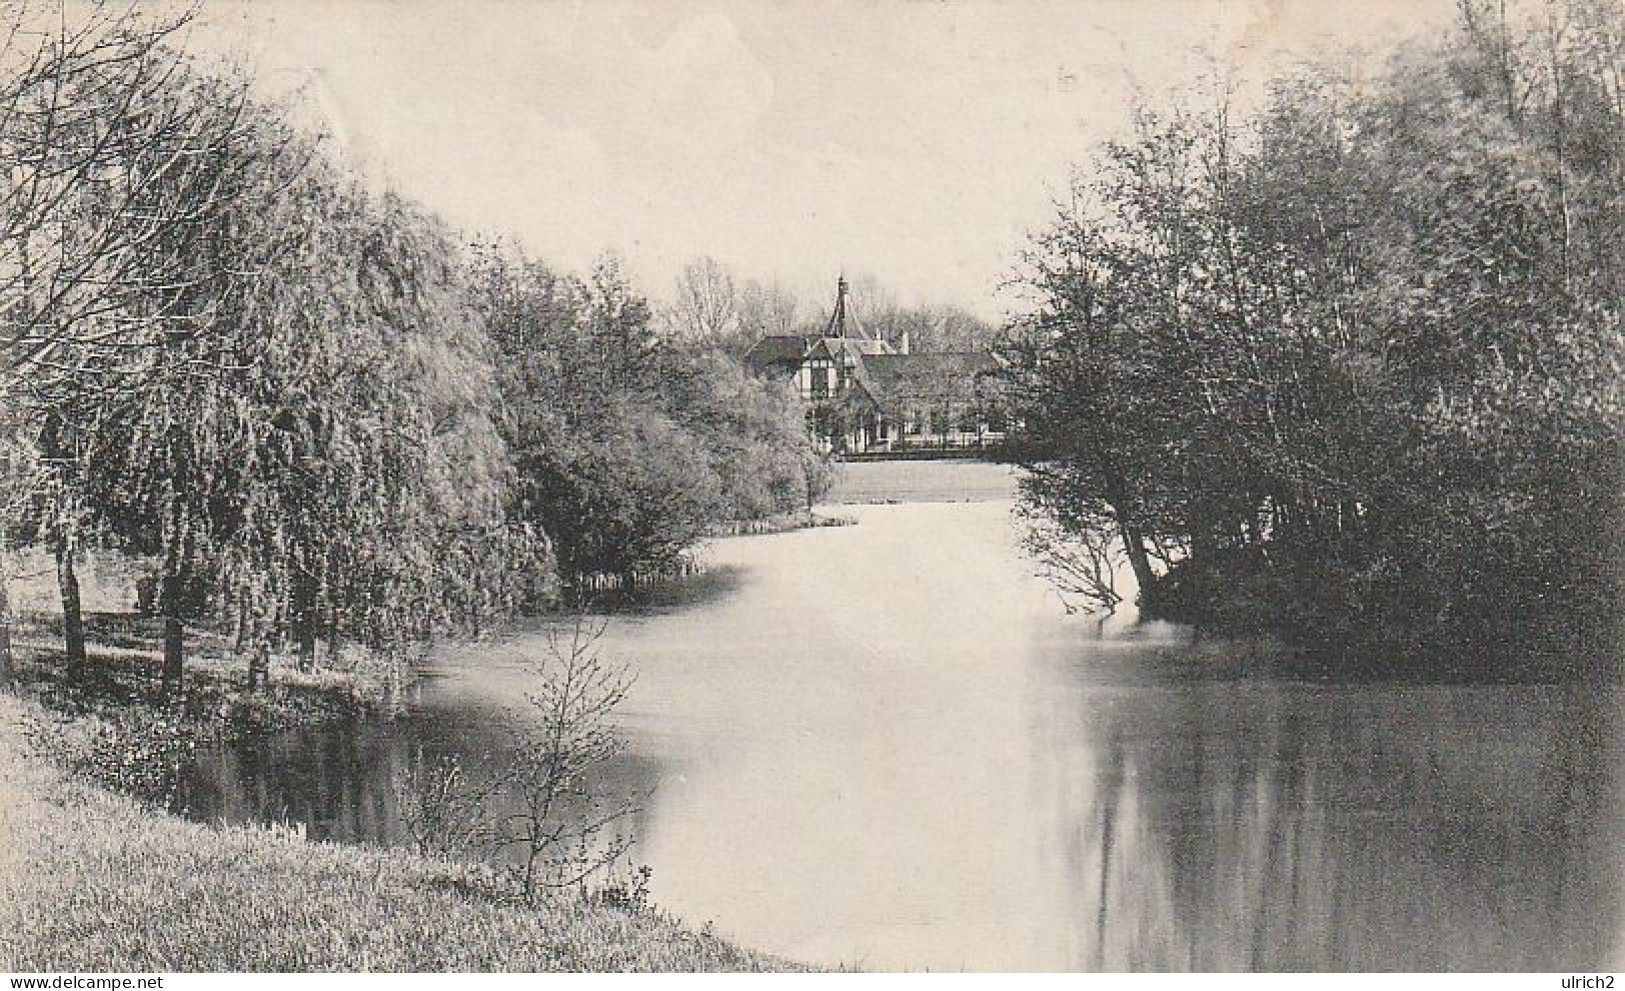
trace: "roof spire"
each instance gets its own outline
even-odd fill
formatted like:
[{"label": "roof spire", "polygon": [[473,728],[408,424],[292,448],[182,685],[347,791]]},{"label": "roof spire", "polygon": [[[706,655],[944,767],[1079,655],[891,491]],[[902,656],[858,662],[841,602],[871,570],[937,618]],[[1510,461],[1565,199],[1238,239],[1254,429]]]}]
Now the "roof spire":
[{"label": "roof spire", "polygon": [[[843,339],[847,337],[847,326],[849,319],[847,300],[849,289],[849,284],[845,277],[844,272],[839,275],[837,285],[837,297],[833,313],[826,329],[825,336]],[[857,336],[861,338],[866,336],[859,326]]]}]

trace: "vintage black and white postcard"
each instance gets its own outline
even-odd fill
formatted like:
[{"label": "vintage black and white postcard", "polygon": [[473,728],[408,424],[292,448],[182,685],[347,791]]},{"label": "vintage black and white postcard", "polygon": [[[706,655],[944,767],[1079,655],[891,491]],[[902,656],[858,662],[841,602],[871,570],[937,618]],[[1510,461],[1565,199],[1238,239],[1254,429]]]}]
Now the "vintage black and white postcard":
[{"label": "vintage black and white postcard", "polygon": [[186,972],[412,971],[1538,972],[1591,989],[1625,961],[1625,241],[1625,7],[1620,0],[196,0],[0,0],[0,971],[40,975],[127,974],[134,989]]}]

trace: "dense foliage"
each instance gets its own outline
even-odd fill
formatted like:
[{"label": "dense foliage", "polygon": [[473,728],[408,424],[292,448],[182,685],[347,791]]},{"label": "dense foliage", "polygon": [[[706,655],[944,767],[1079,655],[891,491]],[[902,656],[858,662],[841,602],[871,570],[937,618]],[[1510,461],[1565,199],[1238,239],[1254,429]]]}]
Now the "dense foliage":
[{"label": "dense foliage", "polygon": [[753,378],[733,359],[714,349],[656,333],[647,301],[633,292],[613,258],[601,262],[587,280],[561,276],[513,252],[492,248],[484,251],[474,289],[480,311],[500,356],[498,378],[507,407],[505,431],[518,468],[517,515],[551,534],[567,582],[607,575],[627,581],[674,567],[685,550],[722,521],[756,518],[808,505],[828,487],[829,468],[809,446],[799,403],[784,387]]},{"label": "dense foliage", "polygon": [[1519,19],[1518,10],[1467,2],[1454,35],[1398,52],[1378,79],[1357,84],[1328,69],[1279,80],[1265,108],[1242,124],[1225,112],[1144,111],[1132,139],[1107,147],[1069,205],[1034,245],[1025,282],[1037,305],[1010,336],[1011,386],[1030,436],[1025,504],[1049,553],[1086,578],[1107,534],[1134,567],[1144,608],[1213,624],[1273,627],[1347,657],[1507,668],[1516,657],[1545,671],[1595,664],[1618,669],[1622,575],[1625,402],[1625,260],[1618,247],[1625,214],[1625,23],[1616,4],[1571,0]]},{"label": "dense foliage", "polygon": [[[470,252],[453,232],[401,197],[375,194],[235,74],[199,65],[178,49],[186,23],[111,4],[6,9],[17,28],[0,48],[0,153],[14,182],[0,210],[0,550],[41,542],[55,551],[70,672],[86,657],[76,567],[86,548],[111,548],[143,562],[164,624],[166,681],[181,689],[186,626],[206,622],[231,635],[255,684],[272,650],[292,649],[307,668],[343,640],[390,652],[445,632],[478,632],[487,622],[552,601],[560,577],[573,584],[608,575],[631,581],[666,570],[719,523],[805,506],[827,483],[792,396],[747,377],[736,362],[706,347],[678,345],[654,333],[650,309],[611,262],[581,280],[493,250]],[[9,677],[8,605],[0,596],[0,682]]]}]

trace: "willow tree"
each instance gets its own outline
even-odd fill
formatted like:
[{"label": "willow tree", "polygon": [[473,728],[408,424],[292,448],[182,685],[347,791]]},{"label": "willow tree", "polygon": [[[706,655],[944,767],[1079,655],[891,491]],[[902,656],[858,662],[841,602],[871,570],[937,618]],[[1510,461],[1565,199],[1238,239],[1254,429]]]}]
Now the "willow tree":
[{"label": "willow tree", "polygon": [[256,683],[270,648],[291,640],[305,664],[313,664],[318,637],[355,639],[381,649],[514,606],[532,569],[546,572],[545,543],[505,521],[508,457],[495,427],[494,373],[483,330],[466,305],[456,244],[438,223],[397,198],[370,196],[270,107],[245,113],[252,134],[232,175],[241,188],[206,227],[205,248],[187,255],[192,264],[242,276],[186,301],[188,317],[206,330],[168,340],[142,387],[108,394],[91,438],[85,485],[90,510],[128,549],[156,558],[165,631],[165,679],[176,692],[183,685],[185,625],[207,617],[230,617]]},{"label": "willow tree", "polygon": [[6,426],[49,467],[29,507],[30,524],[56,551],[70,672],[83,665],[84,645],[75,564],[86,516],[79,483],[84,437],[104,395],[145,379],[168,340],[196,329],[182,299],[223,274],[184,262],[205,222],[229,196],[223,162],[240,136],[238,124],[244,88],[230,83],[206,92],[187,85],[187,62],[172,44],[188,18],[152,18],[120,4],[10,4],[0,56],[0,154],[10,169],[8,191],[0,200],[0,399],[12,412]]}]

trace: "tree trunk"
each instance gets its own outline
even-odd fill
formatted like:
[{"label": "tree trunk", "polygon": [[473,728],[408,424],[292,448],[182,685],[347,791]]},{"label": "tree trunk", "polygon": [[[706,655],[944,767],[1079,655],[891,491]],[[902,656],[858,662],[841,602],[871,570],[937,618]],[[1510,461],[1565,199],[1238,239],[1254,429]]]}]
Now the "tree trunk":
[{"label": "tree trunk", "polygon": [[291,619],[292,631],[297,647],[297,666],[300,671],[309,672],[315,670],[317,633],[319,625],[318,602],[318,591],[314,582],[306,576],[295,576],[292,588]]},{"label": "tree trunk", "polygon": [[165,694],[170,698],[179,698],[184,691],[184,622],[181,616],[181,579],[177,575],[167,574],[162,577],[161,602],[163,613],[164,648],[162,676]]},{"label": "tree trunk", "polygon": [[1150,590],[1155,581],[1155,576],[1152,570],[1143,535],[1139,527],[1126,522],[1120,522],[1121,535],[1142,599]]},{"label": "tree trunk", "polygon": [[58,535],[56,553],[58,578],[63,616],[63,630],[68,680],[75,683],[82,678],[86,665],[86,652],[80,589],[75,569],[75,554],[71,538],[65,535]]},{"label": "tree trunk", "polygon": [[1516,127],[1520,122],[1520,116],[1516,99],[1515,72],[1512,62],[1511,43],[1506,0],[1500,0],[1499,9],[1499,23],[1500,43],[1498,52],[1500,73],[1505,95],[1506,109],[1509,121]]},{"label": "tree trunk", "polygon": [[1558,30],[1553,22],[1553,11],[1548,7],[1548,30],[1551,47],[1554,123],[1554,143],[1557,193],[1561,223],[1561,258],[1565,291],[1572,291],[1572,263],[1571,258],[1572,220],[1566,179],[1565,104]]},{"label": "tree trunk", "polygon": [[233,649],[234,653],[243,653],[248,646],[250,630],[249,605],[245,598],[236,604],[236,619]]},{"label": "tree trunk", "polygon": [[1198,519],[1190,528],[1190,536],[1191,556],[1194,561],[1209,561],[1216,555],[1219,548],[1219,541],[1210,525],[1204,519]]},{"label": "tree trunk", "polygon": [[9,596],[9,574],[0,570],[0,690],[9,690],[15,682],[15,672],[11,640],[11,625],[12,621]]},{"label": "tree trunk", "polygon": [[257,635],[255,639],[248,657],[248,691],[254,691],[268,685],[268,676],[270,649],[267,640],[262,636]]},{"label": "tree trunk", "polygon": [[330,617],[326,625],[327,646],[326,653],[330,667],[338,667],[342,648],[342,642],[334,620]]}]

